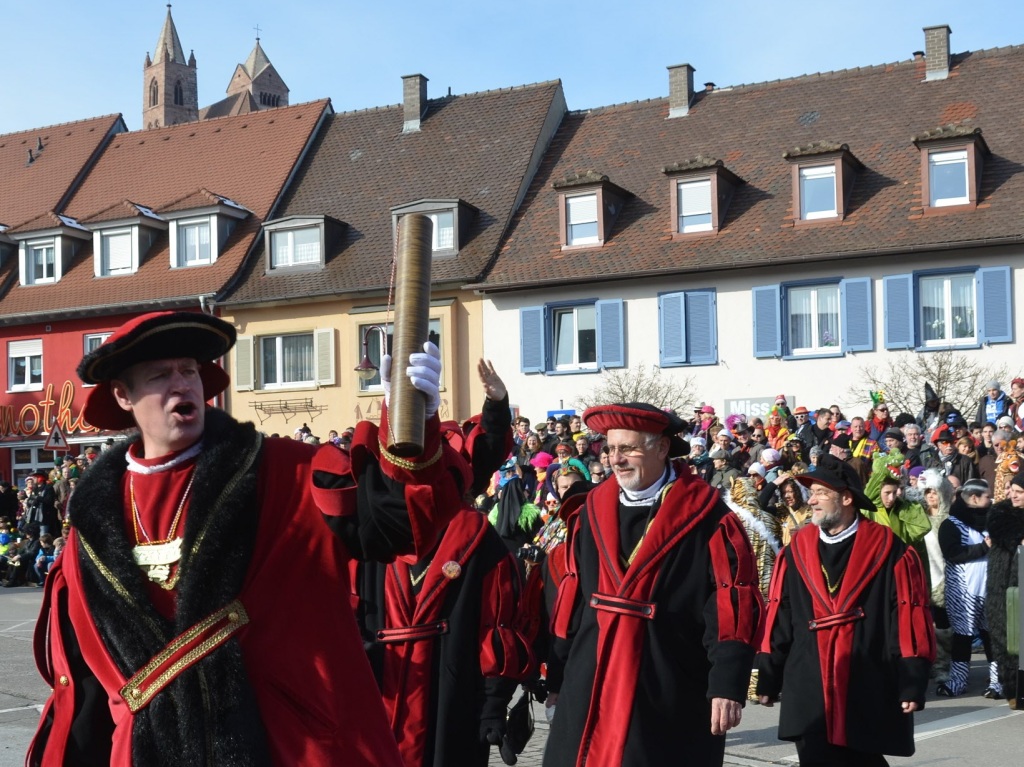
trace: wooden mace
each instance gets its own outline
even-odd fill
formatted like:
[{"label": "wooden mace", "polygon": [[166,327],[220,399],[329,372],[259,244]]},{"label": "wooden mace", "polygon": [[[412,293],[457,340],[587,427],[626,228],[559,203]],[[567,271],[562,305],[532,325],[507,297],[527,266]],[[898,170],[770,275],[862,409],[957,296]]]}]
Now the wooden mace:
[{"label": "wooden mace", "polygon": [[426,395],[414,387],[405,373],[410,354],[420,352],[429,335],[429,317],[433,223],[424,214],[411,214],[400,218],[396,272],[395,315],[393,350],[392,380],[388,416],[389,422],[388,451],[403,458],[417,457],[423,453],[425,427]]}]

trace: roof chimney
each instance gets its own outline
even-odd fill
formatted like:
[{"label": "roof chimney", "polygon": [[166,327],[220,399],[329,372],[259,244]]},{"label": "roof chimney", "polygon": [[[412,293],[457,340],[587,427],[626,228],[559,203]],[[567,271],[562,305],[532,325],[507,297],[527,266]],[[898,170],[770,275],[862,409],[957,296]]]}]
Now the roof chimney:
[{"label": "roof chimney", "polygon": [[420,74],[403,76],[403,113],[404,117],[403,132],[420,132],[421,119],[425,113],[427,105],[427,78]]},{"label": "roof chimney", "polygon": [[714,91],[717,85],[713,82],[708,82],[704,84],[706,92],[710,93]]},{"label": "roof chimney", "polygon": [[951,30],[947,25],[924,27],[925,39],[926,81],[947,79],[949,72],[950,48],[949,41]]},{"label": "roof chimney", "polygon": [[694,77],[695,69],[687,63],[668,67],[669,73],[669,118],[681,117],[687,115],[694,93]]}]

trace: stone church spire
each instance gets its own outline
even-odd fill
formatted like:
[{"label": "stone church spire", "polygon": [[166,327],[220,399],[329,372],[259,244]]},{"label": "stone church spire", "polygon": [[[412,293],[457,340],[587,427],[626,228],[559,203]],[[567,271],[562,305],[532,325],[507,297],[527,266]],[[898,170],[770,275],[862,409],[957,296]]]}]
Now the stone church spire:
[{"label": "stone church spire", "polygon": [[151,59],[148,53],[144,64],[143,103],[143,125],[147,129],[195,121],[199,118],[197,76],[195,57],[191,55],[186,59],[168,3],[167,14]]}]

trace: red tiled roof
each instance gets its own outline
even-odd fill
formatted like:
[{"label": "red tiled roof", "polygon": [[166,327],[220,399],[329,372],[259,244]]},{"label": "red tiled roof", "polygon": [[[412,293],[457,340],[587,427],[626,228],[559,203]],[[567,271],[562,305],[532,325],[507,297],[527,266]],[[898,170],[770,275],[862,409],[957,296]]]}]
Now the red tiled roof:
[{"label": "red tiled roof", "polygon": [[[559,129],[492,268],[479,287],[505,290],[559,282],[743,267],[877,253],[907,253],[959,243],[983,244],[1024,239],[1024,124],[1018,84],[1024,76],[1024,46],[954,55],[947,80],[924,82],[924,61],[912,61],[698,93],[686,117],[669,119],[667,98],[569,114]],[[912,138],[952,124],[962,130],[980,127],[991,153],[985,157],[978,209],[928,217],[922,214],[921,155]],[[782,158],[785,151],[820,144],[844,145],[865,167],[857,173],[844,221],[794,226],[790,163]],[[672,241],[669,180],[662,170],[700,155],[724,160],[725,167],[746,181],[735,192],[719,235]],[[631,193],[603,246],[562,252],[555,182],[592,169]]]},{"label": "red tiled roof", "polygon": [[[38,128],[0,136],[0,223],[13,228],[47,211],[54,210],[110,135],[125,128],[120,115],[106,115],[85,120]],[[28,165],[28,153],[31,149],[35,160]],[[37,153],[37,144],[41,138],[44,150]]]},{"label": "red tiled roof", "polygon": [[[330,101],[320,101],[245,115],[117,135],[66,207],[66,214],[84,220],[126,200],[156,211],[202,189],[212,190],[245,207],[254,214],[240,222],[214,265],[171,270],[167,235],[158,238],[134,275],[94,278],[92,246],[84,245],[59,283],[12,287],[0,300],[0,314],[9,322],[28,316],[78,309],[102,310],[109,307],[156,306],[222,290],[237,271],[305,148]],[[3,270],[17,270],[17,258]]]},{"label": "red tiled roof", "polygon": [[498,245],[530,167],[550,109],[563,103],[558,81],[432,100],[418,132],[404,134],[402,105],[334,115],[297,178],[280,216],[326,215],[345,223],[344,235],[327,257],[324,270],[265,275],[263,254],[253,260],[238,288],[223,303],[241,303],[387,289],[393,250],[391,208],[425,199],[460,199],[479,209],[467,240],[456,257],[435,259],[431,275],[434,283],[477,280]]}]

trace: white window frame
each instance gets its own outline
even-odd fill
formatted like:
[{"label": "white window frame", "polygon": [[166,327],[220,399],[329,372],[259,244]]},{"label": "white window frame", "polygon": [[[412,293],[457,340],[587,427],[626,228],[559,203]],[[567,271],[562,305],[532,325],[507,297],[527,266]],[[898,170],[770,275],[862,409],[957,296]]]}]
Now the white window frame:
[{"label": "white window frame", "polygon": [[[133,227],[106,230],[99,232],[100,254],[100,272],[102,276],[117,276],[134,273],[136,269],[136,260],[134,256],[135,242]],[[110,266],[108,243],[113,237],[127,237],[128,243],[128,265],[113,271]]]},{"label": "white window frame", "polygon": [[[918,278],[917,320],[919,324],[921,345],[926,348],[932,347],[947,348],[954,346],[976,346],[978,337],[977,276],[972,272],[957,272],[943,274],[923,275]],[[956,278],[969,278],[972,284],[970,294],[973,305],[969,310],[974,313],[972,318],[973,330],[971,336],[962,338],[950,338],[947,329],[957,324],[958,316],[953,314],[953,287],[952,280]],[[933,321],[932,326],[939,321],[943,328],[943,338],[925,340],[926,324],[924,316],[925,307],[924,300],[924,283],[942,280],[943,306],[943,319]]]},{"label": "white window frame", "polygon": [[[394,327],[394,323],[366,323],[358,326],[360,347],[363,339],[367,338],[369,343],[379,347],[380,339],[380,333],[372,330],[366,335],[369,328],[378,325],[385,329],[387,336],[388,354],[392,350]],[[440,317],[430,317],[428,332],[440,351],[444,356],[444,340],[443,323]],[[359,393],[383,393],[383,388],[379,373],[368,380],[359,380]],[[367,354],[372,362],[379,367],[381,354],[372,354],[368,344]],[[443,370],[439,387],[444,388],[444,374]]]},{"label": "white window frame", "polygon": [[[308,268],[318,266],[322,263],[322,256],[324,247],[323,236],[323,229],[318,226],[306,226],[271,230],[269,239],[271,252],[269,258],[269,265],[271,270],[295,268]],[[307,260],[296,260],[295,253],[296,249],[295,242],[295,234],[314,232],[316,236],[316,242],[317,252],[314,258]],[[282,263],[275,263],[278,237],[283,237],[287,239],[287,261]]]},{"label": "white window frame", "polygon": [[[969,177],[970,169],[968,152],[965,148],[955,150],[928,152],[928,191],[930,207],[942,207],[958,205],[965,205],[970,203],[970,181]],[[937,198],[934,186],[936,168],[960,165],[963,170],[963,196]]]},{"label": "white window frame", "polygon": [[[599,244],[601,240],[600,223],[600,195],[596,191],[585,194],[575,195],[566,195],[565,200],[566,244],[572,246]],[[587,216],[577,220],[573,219],[573,209],[576,208],[578,215],[585,215],[582,210],[583,201],[589,198],[593,200],[593,218]],[[577,237],[573,234],[574,227],[588,225],[593,225],[595,231],[594,235],[584,235]]]},{"label": "white window frame", "polygon": [[[456,222],[456,218],[454,210],[449,209],[426,214],[432,223],[432,253],[436,254],[440,253],[443,254],[456,252],[456,241],[457,239],[455,230]],[[448,244],[443,244],[439,238],[439,234],[442,229],[439,225],[439,217],[444,216],[450,218],[450,226],[447,227],[451,234],[450,241]]]},{"label": "white window frame", "polygon": [[[788,347],[787,353],[792,356],[813,355],[836,353],[842,351],[842,292],[838,283],[790,286],[786,288],[786,314],[784,318],[786,343]],[[793,294],[807,291],[810,295],[811,336],[812,340],[811,346],[795,348],[791,346],[791,319],[793,315]],[[834,291],[837,320],[836,333],[830,345],[827,340],[819,336],[819,329],[817,319],[819,315],[819,303],[825,290]]]},{"label": "white window frame", "polygon": [[[316,372],[317,364],[315,335],[313,331],[306,332],[284,333],[278,335],[262,336],[258,339],[257,351],[260,369],[260,389],[267,390],[311,387],[316,385]],[[283,338],[304,337],[309,338],[312,357],[310,367],[311,378],[302,380],[290,381],[284,381]],[[275,373],[276,381],[268,384],[264,362],[265,358],[264,345],[268,343],[273,343],[275,347]]]},{"label": "white window frame", "polygon": [[[29,339],[8,342],[8,392],[31,391],[39,391],[43,389],[43,348],[42,339]],[[23,361],[25,374],[23,382],[15,382],[15,366],[18,361]],[[38,358],[39,378],[37,382],[32,381],[32,360]]]},{"label": "white window frame", "polygon": [[[551,357],[553,369],[557,371],[570,370],[597,370],[597,308],[595,303],[585,303],[576,305],[553,308],[551,312]],[[581,309],[585,310],[589,309],[593,316],[594,348],[594,362],[580,362],[579,325],[579,313]],[[572,357],[571,362],[559,363],[559,333],[561,317],[572,317]]]},{"label": "white window frame", "polygon": [[[677,229],[678,233],[688,233],[713,231],[713,214],[712,186],[710,178],[705,178],[678,182],[676,191],[678,216]],[[692,199],[699,194],[706,195],[706,204],[695,204]],[[687,218],[699,217],[707,217],[707,222],[693,223],[686,223]],[[688,211],[683,201],[686,196],[690,198],[693,207]]]},{"label": "white window frame", "polygon": [[[826,165],[806,166],[799,168],[800,219],[805,220],[813,220],[837,217],[838,191],[836,186],[837,180],[836,168],[834,162]],[[832,209],[813,211],[807,211],[807,203],[808,199],[806,182],[819,180],[822,179],[832,179]]]},{"label": "white window frame", "polygon": [[[58,252],[56,240],[50,239],[26,243],[26,275],[28,284],[49,284],[57,281],[57,262]],[[44,276],[37,278],[35,274],[35,255],[48,249],[51,253],[49,274],[45,274],[46,270],[46,264],[44,256],[43,266]]]},{"label": "white window frame", "polygon": [[[209,265],[215,262],[215,224],[210,215],[196,218],[185,219],[175,222],[176,229],[177,265],[182,268],[187,267]],[[188,231],[199,231],[204,225],[207,233],[207,255],[191,261],[187,260]],[[197,253],[202,249],[197,242]]]}]

